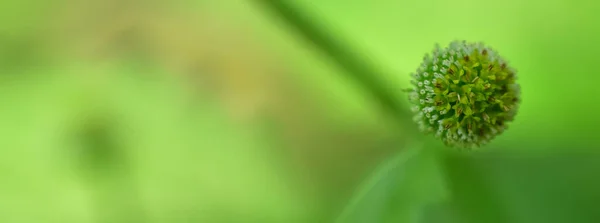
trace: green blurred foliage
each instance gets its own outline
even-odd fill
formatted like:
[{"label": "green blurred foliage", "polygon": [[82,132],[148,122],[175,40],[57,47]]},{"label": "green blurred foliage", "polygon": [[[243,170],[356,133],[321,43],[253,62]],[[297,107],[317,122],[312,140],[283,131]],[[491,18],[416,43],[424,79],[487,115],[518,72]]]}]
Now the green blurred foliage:
[{"label": "green blurred foliage", "polygon": [[[320,4],[305,2],[305,6],[317,14],[332,27],[362,48],[366,54],[393,70],[388,80],[404,85],[408,84],[408,73],[417,67],[422,55],[430,50],[435,42],[443,44],[455,39],[465,39],[471,41],[484,41],[497,49],[518,69],[520,81],[523,87],[523,103],[517,118],[506,133],[482,151],[470,155],[454,154],[444,156],[439,161],[449,193],[449,199],[426,209],[422,222],[595,222],[599,215],[593,210],[599,194],[597,190],[599,165],[598,142],[594,128],[600,120],[581,108],[597,109],[596,99],[584,96],[600,93],[594,86],[597,74],[593,61],[600,46],[595,40],[600,39],[600,18],[595,15],[600,6],[590,1],[501,1],[387,1],[376,4],[360,1],[328,1]],[[428,149],[436,146],[436,142],[431,142]],[[395,216],[393,212],[379,217]],[[430,182],[435,183],[437,178],[431,178]],[[433,195],[440,190],[430,190]]]},{"label": "green blurred foliage", "polygon": [[[186,13],[218,16],[182,26],[184,30],[213,25],[218,28],[191,33],[172,33],[173,40],[149,31],[159,27],[140,25],[135,47],[117,45],[116,54],[110,44],[98,46],[100,57],[72,53],[69,47],[91,44],[94,36],[103,37],[102,18],[81,17],[82,23],[93,18],[85,35],[50,32],[46,23],[69,5],[10,0],[0,3],[0,93],[0,222],[381,222],[596,222],[600,217],[595,207],[600,200],[600,157],[595,128],[600,121],[593,113],[597,107],[596,52],[600,51],[600,17],[596,16],[600,4],[585,0],[521,1],[360,1],[356,0],[292,1],[332,35],[352,47],[357,55],[376,64],[386,75],[377,77],[398,87],[396,98],[406,98],[401,89],[408,84],[409,74],[436,42],[443,44],[455,39],[484,41],[498,50],[518,70],[523,97],[520,112],[508,130],[488,146],[472,153],[451,151],[429,137],[408,139],[415,127],[391,122],[393,114],[385,114],[358,83],[338,75],[343,70],[258,5],[243,1],[179,1],[151,6],[132,1],[114,8],[139,9],[157,21]],[[196,71],[192,81],[184,74],[189,69],[169,69],[187,59],[194,65],[217,61]],[[230,56],[247,49],[240,39],[255,38],[263,51]],[[261,66],[270,68],[275,63],[282,69],[261,74]],[[276,62],[254,61],[265,56],[277,58]],[[184,49],[207,45],[199,51],[190,53]],[[268,100],[253,95],[265,89]],[[226,27],[245,32],[226,33]],[[182,36],[199,39],[187,43]]]}]

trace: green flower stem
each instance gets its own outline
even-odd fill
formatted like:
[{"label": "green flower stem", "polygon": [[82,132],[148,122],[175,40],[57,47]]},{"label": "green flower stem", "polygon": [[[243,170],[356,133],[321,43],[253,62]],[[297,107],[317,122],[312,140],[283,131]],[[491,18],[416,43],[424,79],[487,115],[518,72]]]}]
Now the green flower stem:
[{"label": "green flower stem", "polygon": [[[257,2],[278,16],[287,25],[295,29],[298,34],[321,50],[324,54],[332,59],[340,68],[344,70],[348,77],[354,80],[376,99],[398,122],[401,126],[412,125],[410,110],[401,103],[391,92],[394,89],[400,89],[399,87],[386,84],[379,78],[383,75],[365,58],[356,55],[356,51],[349,46],[344,44],[338,36],[334,37],[328,34],[326,30],[313,22],[310,17],[298,7],[293,6],[291,1],[273,0],[260,0],[255,2]],[[412,134],[413,131],[406,131]]]}]

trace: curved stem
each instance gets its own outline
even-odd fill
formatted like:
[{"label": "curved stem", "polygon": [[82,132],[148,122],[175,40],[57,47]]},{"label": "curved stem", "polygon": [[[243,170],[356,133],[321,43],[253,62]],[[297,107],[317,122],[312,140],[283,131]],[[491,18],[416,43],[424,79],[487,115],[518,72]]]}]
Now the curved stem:
[{"label": "curved stem", "polygon": [[319,49],[342,69],[344,70],[348,78],[353,79],[377,100],[383,107],[388,112],[401,124],[411,123],[409,111],[405,107],[394,95],[391,91],[399,88],[384,83],[380,78],[382,75],[366,58],[362,58],[354,54],[355,50],[348,46],[343,44],[339,37],[333,37],[328,34],[325,29],[312,22],[310,18],[298,7],[293,6],[292,1],[278,0],[257,0],[256,2],[260,4],[278,16],[287,25],[293,28],[300,36],[314,45]]}]

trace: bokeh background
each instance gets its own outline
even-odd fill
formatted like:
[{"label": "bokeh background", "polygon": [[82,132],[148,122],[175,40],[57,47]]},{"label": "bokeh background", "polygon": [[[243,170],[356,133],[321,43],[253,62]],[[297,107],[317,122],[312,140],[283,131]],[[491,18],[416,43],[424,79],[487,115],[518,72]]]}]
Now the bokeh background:
[{"label": "bokeh background", "polygon": [[409,75],[436,43],[444,45],[453,40],[483,41],[499,51],[518,71],[523,101],[515,121],[503,135],[476,152],[454,151],[428,136],[421,136],[411,123],[397,121],[411,118],[384,108],[352,73],[282,18],[265,6],[274,1],[198,0],[151,1],[87,0],[3,0],[0,9],[0,222],[116,223],[121,222],[364,222],[467,223],[598,222],[600,218],[600,140],[597,136],[600,83],[597,66],[600,52],[600,4],[589,0],[507,1],[455,0],[360,1],[356,0],[286,1],[358,59],[374,66],[373,78],[384,82],[398,102],[407,107],[403,89],[409,85]]}]

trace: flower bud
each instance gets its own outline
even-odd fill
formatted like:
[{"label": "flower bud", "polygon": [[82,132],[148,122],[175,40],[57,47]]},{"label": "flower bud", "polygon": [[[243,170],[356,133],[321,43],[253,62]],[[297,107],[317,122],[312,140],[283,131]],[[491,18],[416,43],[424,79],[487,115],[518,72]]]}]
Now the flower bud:
[{"label": "flower bud", "polygon": [[414,119],[425,133],[435,133],[435,137],[442,140],[448,147],[475,148],[486,144],[506,129],[508,123],[512,121],[517,112],[520,101],[520,86],[516,82],[516,72],[497,52],[481,43],[469,43],[465,41],[453,41],[446,48],[436,47],[431,55],[426,55],[417,72],[412,76],[414,80],[410,101],[416,106],[413,110],[415,115]]}]

